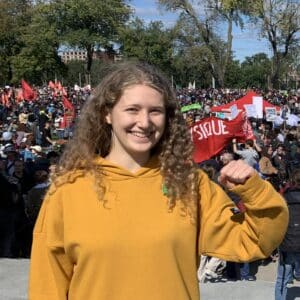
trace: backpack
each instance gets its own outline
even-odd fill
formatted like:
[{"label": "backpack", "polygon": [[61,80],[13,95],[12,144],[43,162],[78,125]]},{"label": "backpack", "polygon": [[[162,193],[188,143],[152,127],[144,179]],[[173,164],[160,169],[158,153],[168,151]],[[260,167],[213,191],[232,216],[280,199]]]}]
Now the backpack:
[{"label": "backpack", "polygon": [[288,188],[283,195],[287,203],[289,211],[289,221],[287,231],[285,236],[279,248],[282,252],[300,252],[300,188]]}]

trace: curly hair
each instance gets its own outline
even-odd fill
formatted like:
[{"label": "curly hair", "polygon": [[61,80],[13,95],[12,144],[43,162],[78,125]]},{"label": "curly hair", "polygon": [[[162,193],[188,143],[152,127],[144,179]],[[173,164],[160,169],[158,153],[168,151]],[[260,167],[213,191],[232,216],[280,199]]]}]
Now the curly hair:
[{"label": "curly hair", "polygon": [[144,63],[136,62],[122,62],[111,66],[106,74],[91,96],[84,105],[77,123],[73,138],[68,143],[52,178],[55,185],[60,185],[67,181],[74,181],[74,174],[92,173],[95,179],[95,184],[100,201],[104,201],[105,186],[102,182],[102,167],[94,161],[99,156],[104,157],[109,154],[112,136],[110,124],[107,124],[105,117],[118,101],[126,88],[139,84],[149,86],[163,95],[166,111],[166,124],[164,132],[159,142],[151,151],[151,155],[157,155],[160,162],[160,169],[163,180],[164,187],[167,191],[169,210],[173,209],[179,199],[183,204],[183,211],[194,217],[198,198],[198,172],[192,158],[193,146],[189,131],[177,104],[176,97],[169,81],[154,67]]}]

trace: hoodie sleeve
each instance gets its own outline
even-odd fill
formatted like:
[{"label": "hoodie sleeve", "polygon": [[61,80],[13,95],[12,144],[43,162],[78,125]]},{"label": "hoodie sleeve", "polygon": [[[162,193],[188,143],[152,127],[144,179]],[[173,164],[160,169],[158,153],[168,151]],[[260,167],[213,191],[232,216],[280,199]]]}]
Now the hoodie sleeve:
[{"label": "hoodie sleeve", "polygon": [[230,190],[239,195],[246,208],[246,212],[243,214],[233,215],[231,209],[234,205],[222,188],[208,179],[206,175],[202,173],[200,183],[200,224],[199,253],[220,258],[229,261],[234,261],[238,262],[256,260],[269,256],[274,249],[279,245],[285,234],[288,222],[288,210],[285,202],[283,199],[268,182],[263,180],[256,174],[247,180],[245,184],[237,186]]},{"label": "hoodie sleeve", "polygon": [[62,201],[62,196],[59,190],[53,194],[47,194],[43,203],[36,222],[33,234],[33,241],[30,265],[29,284],[29,299],[32,300],[54,300],[58,299],[60,300],[67,299],[67,295],[70,281],[72,275],[73,267],[64,250],[64,223]]}]

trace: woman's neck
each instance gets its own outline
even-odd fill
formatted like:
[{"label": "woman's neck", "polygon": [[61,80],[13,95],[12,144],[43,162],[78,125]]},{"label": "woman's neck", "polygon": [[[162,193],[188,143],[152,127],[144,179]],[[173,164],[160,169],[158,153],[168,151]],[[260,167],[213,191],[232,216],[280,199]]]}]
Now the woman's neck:
[{"label": "woman's neck", "polygon": [[134,173],[142,167],[146,165],[150,158],[149,154],[137,155],[133,156],[128,154],[127,152],[120,154],[119,152],[116,156],[115,154],[111,152],[104,158],[107,160],[124,168],[129,171]]}]

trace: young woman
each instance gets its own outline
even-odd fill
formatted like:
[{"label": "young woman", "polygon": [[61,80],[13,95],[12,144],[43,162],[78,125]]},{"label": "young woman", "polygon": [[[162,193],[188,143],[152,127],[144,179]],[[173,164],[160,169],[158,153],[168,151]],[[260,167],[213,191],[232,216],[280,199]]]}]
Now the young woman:
[{"label": "young woman", "polygon": [[287,184],[286,188],[283,192],[283,196],[288,206],[290,215],[288,228],[285,236],[279,247],[279,258],[277,270],[277,275],[275,287],[275,300],[283,300],[288,299],[287,295],[288,291],[287,285],[295,278],[296,280],[300,280],[300,230],[299,226],[300,212],[300,169],[297,169],[292,172],[289,183]]},{"label": "young woman", "polygon": [[224,186],[240,195],[247,208],[244,221],[235,219],[231,211],[233,204],[220,187],[210,181],[204,173],[198,171],[192,160],[193,146],[170,84],[155,68],[139,63],[124,63],[113,66],[97,88],[94,94],[86,103],[78,122],[74,137],[68,144],[43,204],[35,227],[31,260],[29,294],[29,299],[90,299],[115,299],[172,300],[199,299],[199,290],[197,278],[198,257],[202,254],[232,261],[248,261],[268,256],[281,241],[287,225],[288,214],[286,206],[280,195],[276,193],[270,184],[260,179],[255,170],[241,161],[233,161],[221,170],[220,181]]}]

